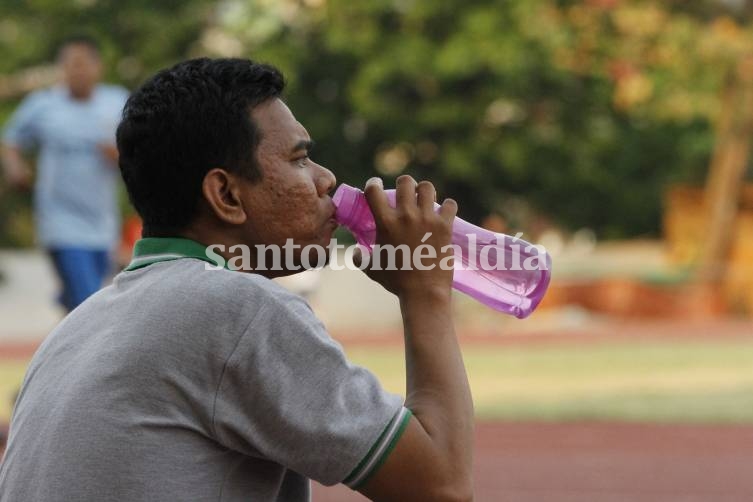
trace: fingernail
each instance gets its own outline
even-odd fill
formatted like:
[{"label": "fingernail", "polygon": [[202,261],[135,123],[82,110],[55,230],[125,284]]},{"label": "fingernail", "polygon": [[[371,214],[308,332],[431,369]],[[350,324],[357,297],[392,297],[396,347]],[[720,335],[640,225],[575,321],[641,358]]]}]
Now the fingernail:
[{"label": "fingernail", "polygon": [[381,188],[383,188],[383,182],[381,178],[377,177],[373,177],[369,179],[368,179],[366,183],[367,186],[371,184],[376,184]]}]

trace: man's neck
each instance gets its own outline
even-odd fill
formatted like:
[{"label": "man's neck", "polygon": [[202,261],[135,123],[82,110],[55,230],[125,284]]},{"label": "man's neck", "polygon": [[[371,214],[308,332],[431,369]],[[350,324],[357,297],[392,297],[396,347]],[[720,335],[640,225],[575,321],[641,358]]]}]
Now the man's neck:
[{"label": "man's neck", "polygon": [[69,96],[75,101],[85,102],[90,100],[94,93],[94,89],[93,88],[86,91],[75,91],[69,88]]},{"label": "man's neck", "polygon": [[[241,257],[245,257],[250,264],[253,270],[241,270],[247,272],[252,272],[268,278],[272,278],[290,274],[288,272],[280,270],[272,270],[270,266],[265,270],[256,270],[257,263],[257,250],[255,246],[250,244],[244,243],[243,240],[227,233],[211,228],[194,228],[184,230],[175,236],[192,240],[206,246],[214,246],[211,251],[220,256],[227,262],[235,258],[234,263],[241,264]],[[230,248],[239,245],[244,245],[249,249],[246,251],[241,248],[237,248],[231,253]]]}]

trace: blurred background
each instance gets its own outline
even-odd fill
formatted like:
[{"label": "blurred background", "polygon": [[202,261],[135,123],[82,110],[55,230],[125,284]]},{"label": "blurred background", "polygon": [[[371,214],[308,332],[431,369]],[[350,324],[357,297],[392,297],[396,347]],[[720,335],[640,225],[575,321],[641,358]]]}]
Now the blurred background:
[{"label": "blurred background", "polygon": [[[753,133],[753,2],[744,0],[559,0],[363,0],[251,0],[203,1],[28,0],[0,2],[0,124],[4,123],[26,94],[56,82],[55,51],[60,40],[74,32],[89,34],[101,42],[106,81],[133,89],[154,71],[192,56],[247,57],[279,66],[289,79],[285,100],[318,144],[312,157],[335,172],[339,181],[359,186],[377,174],[389,185],[403,172],[435,183],[441,196],[455,197],[465,220],[545,245],[553,258],[554,278],[543,304],[528,320],[513,320],[458,294],[454,307],[478,414],[477,486],[479,500],[749,500],[753,498],[753,253],[753,184],[749,167]],[[64,315],[55,304],[57,286],[52,268],[34,244],[31,196],[0,183],[0,423],[8,423],[12,398],[35,347]],[[405,392],[399,311],[396,301],[358,272],[324,269],[285,282],[306,296],[354,361],[372,369],[391,391]],[[122,192],[124,227],[120,261],[125,264],[140,227]],[[316,488],[316,500],[360,500],[346,489]]]}]

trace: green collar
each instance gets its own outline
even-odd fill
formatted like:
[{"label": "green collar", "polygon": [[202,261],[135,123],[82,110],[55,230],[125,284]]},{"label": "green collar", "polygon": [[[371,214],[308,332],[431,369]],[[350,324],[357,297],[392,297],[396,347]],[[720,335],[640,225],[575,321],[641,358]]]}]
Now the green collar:
[{"label": "green collar", "polygon": [[130,271],[142,268],[157,262],[168,261],[184,258],[192,258],[202,260],[217,266],[221,264],[209,258],[206,252],[206,246],[192,240],[181,238],[143,238],[135,243],[132,260],[124,271]]}]

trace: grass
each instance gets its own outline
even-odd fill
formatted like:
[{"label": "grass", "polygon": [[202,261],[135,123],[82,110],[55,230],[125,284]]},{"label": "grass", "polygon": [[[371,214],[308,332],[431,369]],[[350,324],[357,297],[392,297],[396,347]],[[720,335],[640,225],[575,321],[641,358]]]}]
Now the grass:
[{"label": "grass", "polygon": [[[486,347],[471,346],[463,349],[478,417],[484,419],[555,421],[570,420],[608,420],[687,423],[753,423],[753,339],[747,340],[648,342],[550,346]],[[389,391],[404,393],[404,370],[400,348],[349,348],[348,353],[353,361],[374,371]]]},{"label": "grass", "polygon": [[22,381],[28,361],[6,360],[0,359],[0,424],[7,423],[10,416],[12,401]]},{"label": "grass", "polygon": [[[484,419],[555,421],[572,420],[609,420],[682,423],[730,423],[753,424],[753,338],[743,340],[739,339],[620,342],[571,345],[467,346],[464,352],[478,417]],[[398,347],[352,347],[346,348],[349,358],[375,372],[387,389],[397,393],[404,393],[404,367],[402,349]],[[6,421],[10,413],[10,397],[20,384],[25,368],[25,361],[0,360],[0,422]]]}]

